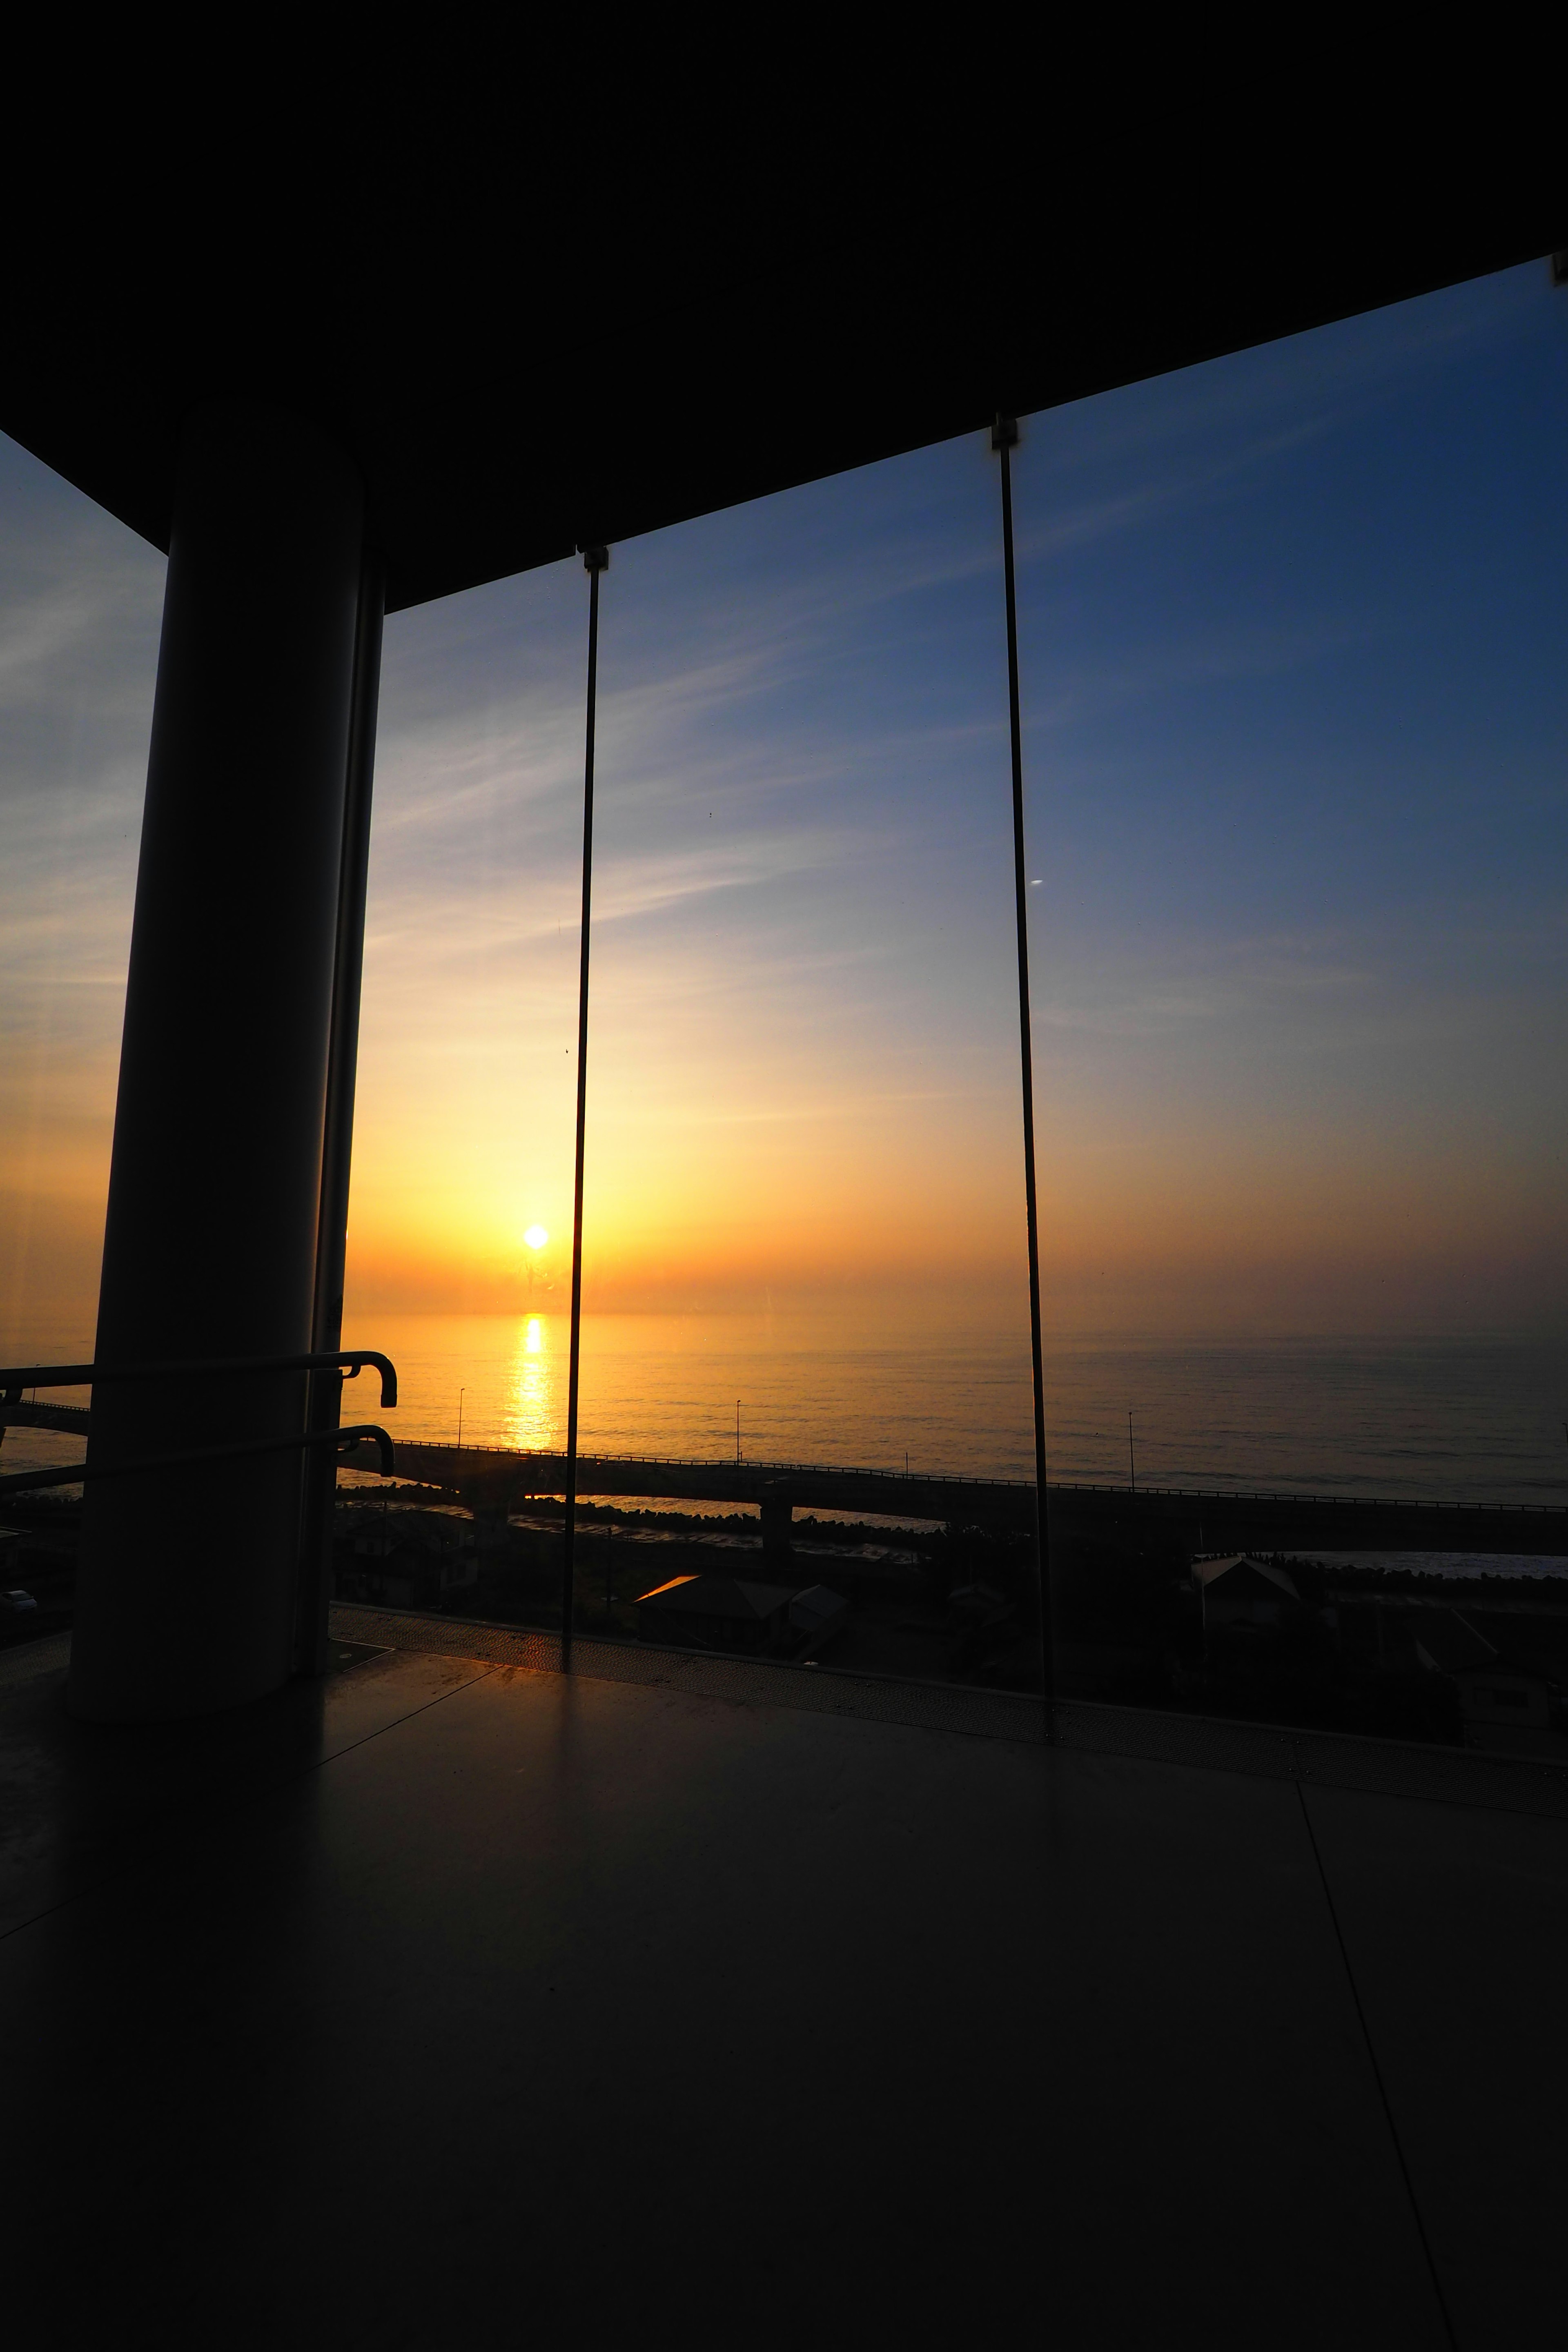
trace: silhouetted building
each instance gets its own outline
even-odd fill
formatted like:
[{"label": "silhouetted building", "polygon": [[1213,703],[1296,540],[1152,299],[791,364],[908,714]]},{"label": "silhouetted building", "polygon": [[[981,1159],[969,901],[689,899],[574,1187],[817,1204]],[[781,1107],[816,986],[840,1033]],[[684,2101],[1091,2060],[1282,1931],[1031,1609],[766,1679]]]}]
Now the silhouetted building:
[{"label": "silhouetted building", "polygon": [[678,1578],[641,1596],[637,1601],[639,1637],[644,1641],[760,1654],[786,1647],[791,1638],[790,1605],[795,1596],[788,1588],[700,1572]]},{"label": "silhouetted building", "polygon": [[1301,1607],[1300,1594],[1294,1581],[1287,1571],[1243,1554],[1229,1558],[1194,1562],[1192,1573],[1200,1593],[1205,1633],[1240,1627],[1278,1627],[1289,1613]]},{"label": "silhouetted building", "polygon": [[1413,1640],[1416,1660],[1424,1668],[1456,1678],[1496,1664],[1498,1651],[1456,1609],[1421,1609],[1414,1613]]},{"label": "silhouetted building", "polygon": [[1456,1610],[1421,1610],[1415,1636],[1415,1653],[1422,1667],[1448,1678],[1457,1689],[1468,1747],[1568,1755],[1568,1742],[1560,1732],[1561,1694],[1552,1678],[1537,1666],[1508,1659]]},{"label": "silhouetted building", "polygon": [[335,1585],[339,1596],[380,1601],[394,1608],[440,1604],[456,1591],[475,1585],[479,1574],[478,1531],[472,1524],[443,1514],[400,1511],[395,1515],[374,1511],[339,1534],[334,1546]]},{"label": "silhouetted building", "polygon": [[819,1650],[845,1622],[849,1613],[849,1602],[845,1597],[820,1584],[796,1593],[788,1605],[788,1618],[791,1630],[803,1641],[805,1655]]}]

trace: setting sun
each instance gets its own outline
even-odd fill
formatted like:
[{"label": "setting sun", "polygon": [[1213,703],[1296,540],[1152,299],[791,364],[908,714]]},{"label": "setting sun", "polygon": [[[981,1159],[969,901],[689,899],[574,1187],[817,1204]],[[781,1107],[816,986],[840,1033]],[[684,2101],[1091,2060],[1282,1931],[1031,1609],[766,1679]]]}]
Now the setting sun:
[{"label": "setting sun", "polygon": [[544,1246],[549,1239],[548,1231],[536,1223],[526,1229],[523,1238],[531,1248],[537,1250]]}]

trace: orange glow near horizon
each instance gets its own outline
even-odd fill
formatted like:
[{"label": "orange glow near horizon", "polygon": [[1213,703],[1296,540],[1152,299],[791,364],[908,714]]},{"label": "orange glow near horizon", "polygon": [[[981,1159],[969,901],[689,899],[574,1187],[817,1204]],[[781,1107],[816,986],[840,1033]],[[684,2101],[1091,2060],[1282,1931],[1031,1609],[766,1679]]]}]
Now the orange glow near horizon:
[{"label": "orange glow near horizon", "polygon": [[[1562,1215],[1549,1171],[1524,1154],[1487,1170],[1455,1144],[1413,1160],[1400,1139],[1316,1129],[1312,1104],[1261,1135],[1232,1134],[1219,1152],[1205,1118],[1167,1122],[1156,1148],[1120,1106],[1085,1099],[1081,1091],[1039,1121],[1042,1277],[1058,1326],[1088,1330],[1197,1326],[1359,1328],[1421,1315],[1431,1296],[1484,1316],[1489,1298],[1523,1290],[1555,1253]],[[705,1082],[721,1100],[730,1075],[690,1052],[662,1102],[622,1062],[614,1035],[605,1038],[590,1102],[584,1300],[589,1313],[743,1305],[872,1290],[911,1297],[1011,1298],[1024,1280],[1021,1153],[1011,1075],[998,1055],[963,1100],[873,1104],[847,1078],[806,1106],[731,1101],[721,1117],[702,1104]],[[435,1121],[371,1087],[366,1139],[357,1154],[350,1258],[350,1297],[359,1310],[563,1313],[570,1292],[570,1242],[516,1239],[516,1131],[476,1101],[452,1101]],[[536,1130],[528,1141],[527,1185],[569,1234],[570,1132],[560,1119],[552,1166]],[[467,1139],[460,1157],[445,1141],[451,1131]]]},{"label": "orange glow near horizon", "polygon": [[[1048,1329],[1058,1335],[1556,1330],[1568,1308],[1561,1065],[1568,1024],[1560,856],[1568,721],[1554,665],[1568,593],[1563,441],[1568,310],[1535,265],[1027,418],[1015,473],[1041,1268]],[[977,434],[624,542],[602,589],[583,1276],[588,1313],[771,1312],[806,1304],[850,1347],[880,1299],[942,1331],[971,1308],[1013,1328],[1026,1313],[1011,786],[996,475]],[[392,614],[383,666],[345,1291],[347,1314],[515,1318],[494,1411],[519,1445],[558,1439],[574,1219],[586,590],[574,560]],[[0,676],[8,753],[0,783],[0,1314],[49,1349],[91,1328],[101,1246],[163,559],[0,438],[0,613],[32,614]]]}]

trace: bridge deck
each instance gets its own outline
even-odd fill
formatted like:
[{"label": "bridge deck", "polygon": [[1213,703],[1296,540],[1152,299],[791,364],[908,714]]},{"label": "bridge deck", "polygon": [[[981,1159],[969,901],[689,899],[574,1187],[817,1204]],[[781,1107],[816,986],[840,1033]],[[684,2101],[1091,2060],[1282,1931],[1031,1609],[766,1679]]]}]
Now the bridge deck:
[{"label": "bridge deck", "polygon": [[[1139,1543],[1161,1540],[1195,1551],[1405,1550],[1568,1558],[1568,1507],[1188,1488],[1138,1488],[1053,1481],[1046,1491],[1052,1536]],[[898,1518],[1026,1528],[1033,1523],[1034,1486],[1030,1481],[910,1474],[854,1466],[596,1454],[578,1458],[578,1491],[600,1496],[845,1512]],[[561,1496],[567,1465],[563,1454],[398,1439],[395,1456],[401,1475],[468,1491],[495,1486],[520,1496]],[[88,1409],[37,1402],[0,1407],[0,1423],[87,1433]],[[369,1450],[350,1458],[356,1467],[376,1466]]]},{"label": "bridge deck", "polygon": [[0,1406],[0,1432],[8,1426],[42,1428],[87,1434],[89,1428],[89,1407],[63,1405],[51,1402],[23,1402]]},{"label": "bridge deck", "polygon": [[[1368,1549],[1453,1551],[1568,1558],[1568,1507],[1546,1506],[1483,1505],[1318,1495],[1251,1494],[1225,1489],[1128,1488],[1052,1482],[1046,1492],[1052,1535],[1145,1542],[1161,1537],[1194,1550]],[[578,1457],[578,1491],[584,1494],[843,1511],[914,1519],[1028,1527],[1034,1512],[1033,1482],[912,1475],[864,1468],[787,1463],[741,1463],[596,1454]],[[396,1460],[404,1475],[479,1493],[491,1485],[520,1496],[559,1496],[565,1489],[564,1455],[399,1441]]]}]

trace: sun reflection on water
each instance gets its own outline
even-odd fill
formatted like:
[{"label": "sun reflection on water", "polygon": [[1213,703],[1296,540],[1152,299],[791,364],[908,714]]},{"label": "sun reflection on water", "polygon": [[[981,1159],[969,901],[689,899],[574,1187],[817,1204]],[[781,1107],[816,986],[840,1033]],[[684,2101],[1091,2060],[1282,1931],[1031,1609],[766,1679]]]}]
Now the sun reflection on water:
[{"label": "sun reflection on water", "polygon": [[520,1326],[506,1377],[502,1443],[509,1447],[525,1450],[550,1448],[560,1443],[561,1429],[555,1356],[552,1345],[551,1317],[530,1316]]}]

